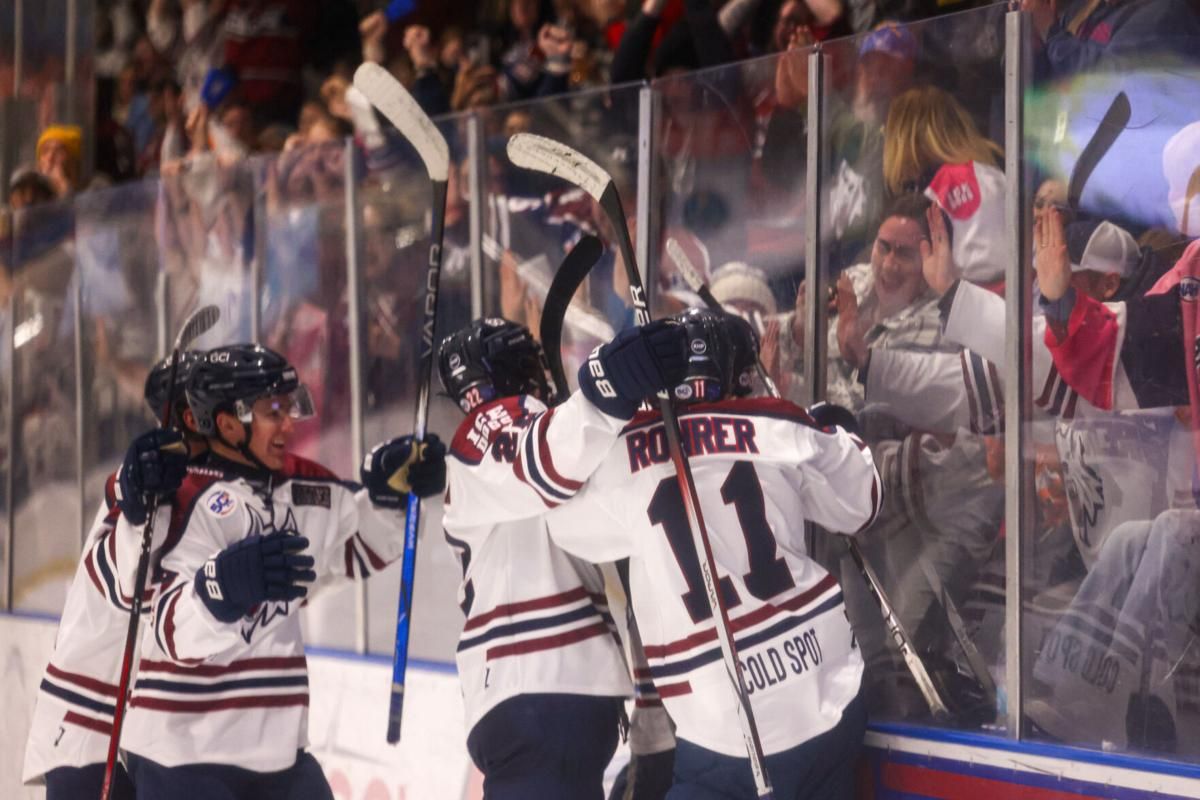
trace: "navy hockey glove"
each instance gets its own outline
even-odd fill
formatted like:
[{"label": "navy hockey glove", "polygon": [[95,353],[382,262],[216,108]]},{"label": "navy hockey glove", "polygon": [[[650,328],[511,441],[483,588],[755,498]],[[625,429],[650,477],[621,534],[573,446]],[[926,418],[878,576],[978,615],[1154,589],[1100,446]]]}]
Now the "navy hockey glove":
[{"label": "navy hockey glove", "polygon": [[606,414],[621,419],[631,419],[644,399],[680,382],[686,372],[688,361],[687,335],[684,326],[673,320],[658,320],[640,327],[623,330],[610,342],[596,349],[579,369],[578,378],[580,389],[590,402]]},{"label": "navy hockey glove", "polygon": [[166,496],[178,489],[185,477],[189,458],[187,448],[178,432],[167,429],[154,429],[137,436],[130,445],[118,474],[115,489],[117,505],[131,524],[140,526],[146,522],[148,502],[151,495]]},{"label": "navy hockey glove", "polygon": [[236,621],[261,602],[297,600],[307,595],[306,584],[315,580],[314,559],[301,553],[309,544],[308,538],[284,533],[273,533],[266,536],[252,535],[229,546],[208,560],[195,575],[195,589],[208,609],[217,620],[228,623]]},{"label": "navy hockey glove", "polygon": [[378,445],[365,457],[360,477],[374,504],[387,507],[400,507],[407,502],[406,496],[410,491],[423,498],[444,492],[446,476],[445,446],[435,434],[427,433],[419,454],[413,453],[413,436],[403,436]]},{"label": "navy hockey glove", "polygon": [[861,429],[855,414],[848,409],[839,405],[823,402],[819,402],[808,408],[808,413],[821,428],[832,427],[839,427],[856,436],[861,436]]}]

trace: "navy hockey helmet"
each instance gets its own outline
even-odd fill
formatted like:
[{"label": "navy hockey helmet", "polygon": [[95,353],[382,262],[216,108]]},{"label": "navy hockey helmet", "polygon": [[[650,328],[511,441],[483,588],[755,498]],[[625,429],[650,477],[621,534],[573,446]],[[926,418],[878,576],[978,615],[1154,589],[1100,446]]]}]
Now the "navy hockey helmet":
[{"label": "navy hockey helmet", "polygon": [[687,402],[714,401],[730,396],[743,396],[751,394],[759,350],[758,337],[750,323],[735,314],[694,307],[672,317],[685,326],[689,351],[688,367],[683,381],[674,387],[673,394],[676,399]]},{"label": "navy hockey helmet", "polygon": [[204,436],[218,436],[216,417],[220,411],[233,414],[248,427],[253,421],[253,406],[258,399],[264,397],[281,397],[281,406],[291,418],[298,420],[314,416],[314,406],[307,388],[299,381],[296,370],[282,355],[261,346],[252,344],[239,344],[214,349],[206,353],[193,365],[187,386],[187,399],[196,421],[197,428]]},{"label": "navy hockey helmet", "polygon": [[[153,366],[147,376],[144,388],[144,399],[151,414],[155,421],[161,421],[163,411],[168,398],[172,355],[168,355]],[[189,433],[183,422],[183,412],[187,407],[186,386],[193,367],[201,358],[201,354],[192,350],[180,351],[174,386],[175,401],[170,413],[169,424],[185,434]]]},{"label": "navy hockey helmet", "polygon": [[551,395],[547,361],[541,346],[525,326],[499,318],[483,318],[446,337],[439,346],[438,357],[439,376],[446,393],[453,398],[466,414],[481,404],[495,399],[523,394],[531,394],[547,400]]}]

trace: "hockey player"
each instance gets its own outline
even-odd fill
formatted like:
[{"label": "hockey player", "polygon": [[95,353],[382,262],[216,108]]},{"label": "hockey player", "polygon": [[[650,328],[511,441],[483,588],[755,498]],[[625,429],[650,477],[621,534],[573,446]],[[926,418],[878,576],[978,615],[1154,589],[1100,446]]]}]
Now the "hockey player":
[{"label": "hockey player", "polygon": [[[211,350],[193,369],[186,393],[198,427],[211,448],[202,468],[191,470],[161,520],[167,535],[161,550],[153,625],[146,635],[123,740],[138,798],[332,798],[317,761],[305,751],[308,693],[299,608],[312,580],[365,577],[383,567],[402,550],[403,509],[408,485],[422,497],[440,492],[444,483],[443,447],[430,435],[423,455],[411,464],[412,437],[400,437],[375,448],[362,465],[364,488],[339,480],[326,469],[287,452],[296,421],[312,415],[311,398],[284,357],[260,346],[245,344]],[[122,542],[139,535],[123,518],[116,531]],[[122,581],[134,570],[122,565]]]},{"label": "hockey player", "polygon": [[[172,429],[156,429],[140,435],[131,445],[120,470],[106,479],[104,499],[85,540],[81,562],[67,594],[54,651],[41,683],[25,753],[23,780],[27,783],[45,781],[47,800],[69,800],[100,796],[130,609],[130,597],[119,592],[115,575],[113,528],[122,510],[136,521],[144,522],[148,494],[170,494],[182,481],[188,457],[203,451],[205,445],[184,422],[189,418],[183,386],[198,355],[184,351],[176,377],[176,402],[171,414]],[[144,396],[152,415],[158,418],[167,400],[170,365],[169,357],[155,365],[147,377]],[[133,800],[133,788],[122,765],[116,765],[112,798]],[[189,450],[177,445],[186,440]]]},{"label": "hockey player", "polygon": [[[439,370],[444,387],[466,414],[451,444],[444,524],[446,538],[464,570],[459,597],[466,619],[456,655],[466,708],[469,753],[483,774],[487,800],[601,800],[603,773],[616,748],[620,710],[632,687],[605,599],[604,587],[593,568],[567,555],[548,538],[544,514],[568,498],[610,449],[626,419],[606,412],[578,393],[551,410],[544,403],[551,395],[542,348],[525,327],[502,319],[481,319],[443,340],[439,350]],[[680,375],[686,358],[679,327],[662,324],[621,332],[611,350],[610,369],[623,372],[645,395],[669,384],[664,374]]]},{"label": "hockey player", "polygon": [[[880,502],[880,483],[866,445],[845,430],[823,424],[787,401],[748,398],[759,344],[748,324],[736,316],[694,309],[676,316],[686,331],[690,356],[686,375],[671,391],[679,401],[681,437],[689,457],[741,660],[740,667],[754,709],[770,775],[778,798],[850,798],[853,788],[853,769],[867,719],[859,693],[863,667],[836,580],[804,553],[803,522],[808,519],[832,531],[857,532],[872,523]],[[610,344],[595,351],[579,372],[581,393],[613,418],[631,419],[582,488],[559,481],[546,487],[575,494],[548,518],[552,539],[570,553],[598,562],[630,557],[631,598],[656,688],[678,729],[672,799],[702,797],[754,798],[756,794],[737,721],[737,701],[725,670],[660,417],[654,411],[633,416],[645,393],[620,377],[619,350]],[[557,448],[526,446],[544,465]],[[828,406],[822,410],[853,423],[847,411]]]}]

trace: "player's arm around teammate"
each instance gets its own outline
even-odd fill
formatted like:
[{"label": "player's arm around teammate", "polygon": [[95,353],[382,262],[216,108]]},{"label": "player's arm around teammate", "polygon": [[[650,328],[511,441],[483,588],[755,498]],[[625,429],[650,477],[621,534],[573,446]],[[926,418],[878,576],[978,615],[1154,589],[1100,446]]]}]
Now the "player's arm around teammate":
[{"label": "player's arm around teammate", "polygon": [[[695,308],[675,317],[686,329],[690,356],[686,376],[674,387],[682,447],[687,451],[736,645],[739,669],[754,712],[776,798],[838,800],[852,796],[853,768],[865,727],[865,714],[859,694],[863,667],[837,580],[806,554],[803,532],[806,519],[835,532],[854,533],[867,527],[879,509],[880,483],[869,449],[841,424],[852,425],[848,413],[827,407],[812,414],[786,401],[751,397],[758,343],[751,327],[739,317]],[[671,800],[720,796],[750,800],[757,796],[738,719],[739,706],[725,665],[660,415],[655,410],[634,417],[580,492],[547,517],[552,539],[570,553],[597,563],[629,557],[630,596],[647,657],[649,677],[676,725],[677,744]]]},{"label": "player's arm around teammate", "polygon": [[[284,357],[256,345],[235,345],[210,351],[195,368],[188,384],[188,401],[211,452],[200,468],[193,468],[174,496],[157,569],[153,622],[146,634],[124,740],[139,798],[181,796],[208,798],[318,798],[331,796],[319,766],[306,751],[308,684],[298,609],[318,576],[367,577],[401,553],[404,493],[400,472],[412,447],[407,436],[376,448],[362,471],[366,487],[340,480],[325,468],[288,452],[297,422],[312,415],[311,398]],[[441,458],[436,441],[430,441],[422,459],[408,466],[408,479],[422,493],[441,491]]]},{"label": "player's arm around teammate", "polygon": [[616,400],[615,381],[628,393],[651,393],[667,385],[687,361],[681,331],[668,323],[625,331],[601,350],[603,367],[592,378],[613,403],[595,402],[582,392],[554,408],[546,408],[551,394],[542,348],[525,327],[501,319],[482,319],[445,339],[439,350],[439,371],[445,388],[467,415],[455,436],[450,458],[445,535],[464,572],[459,597],[466,619],[456,655],[467,720],[469,753],[483,774],[487,800],[601,800],[604,771],[616,748],[621,707],[633,690],[598,572],[564,553],[550,541],[543,519],[548,509],[567,501],[610,448],[636,405]]}]

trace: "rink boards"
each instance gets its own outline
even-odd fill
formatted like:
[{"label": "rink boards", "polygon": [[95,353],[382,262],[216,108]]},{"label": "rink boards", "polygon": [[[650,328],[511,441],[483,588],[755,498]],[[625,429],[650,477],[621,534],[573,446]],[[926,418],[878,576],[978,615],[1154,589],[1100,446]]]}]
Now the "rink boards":
[{"label": "rink boards", "polygon": [[[389,658],[348,655],[339,651],[309,650],[311,747],[325,770],[338,800],[477,800],[481,795],[478,774],[472,769],[465,748],[462,701],[455,672],[449,664],[410,662],[404,728],[398,748],[385,744]],[[861,772],[860,800],[1131,800],[1135,798],[1200,798],[1200,767],[1069,748],[1012,742],[996,737],[899,725],[878,725],[868,732],[866,754]],[[35,693],[54,641],[57,622],[55,617],[0,614],[0,677],[4,678],[0,714],[6,723],[0,734],[0,797],[27,800],[44,797],[41,790],[20,787],[21,760]],[[622,751],[609,770],[613,772],[628,755]]]},{"label": "rink boards", "polygon": [[1114,800],[1200,798],[1200,767],[1056,746],[1015,742],[990,736],[899,725],[875,725],[866,737],[866,757],[860,773],[860,800]]}]

